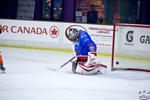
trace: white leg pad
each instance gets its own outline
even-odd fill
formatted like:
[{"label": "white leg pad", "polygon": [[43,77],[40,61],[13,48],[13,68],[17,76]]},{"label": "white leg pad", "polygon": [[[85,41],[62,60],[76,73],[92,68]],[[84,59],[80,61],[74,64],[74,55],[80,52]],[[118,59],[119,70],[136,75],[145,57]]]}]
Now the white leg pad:
[{"label": "white leg pad", "polygon": [[79,62],[76,69],[76,72],[80,74],[89,74],[89,75],[101,73],[100,70],[100,66],[99,65],[95,65],[85,66],[84,63]]}]

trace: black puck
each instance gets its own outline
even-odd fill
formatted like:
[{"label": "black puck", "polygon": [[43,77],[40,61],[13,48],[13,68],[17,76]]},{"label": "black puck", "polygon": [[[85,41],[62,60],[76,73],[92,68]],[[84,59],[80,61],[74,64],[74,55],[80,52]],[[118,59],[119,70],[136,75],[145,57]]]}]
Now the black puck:
[{"label": "black puck", "polygon": [[116,61],[117,66],[119,63],[119,61]]}]

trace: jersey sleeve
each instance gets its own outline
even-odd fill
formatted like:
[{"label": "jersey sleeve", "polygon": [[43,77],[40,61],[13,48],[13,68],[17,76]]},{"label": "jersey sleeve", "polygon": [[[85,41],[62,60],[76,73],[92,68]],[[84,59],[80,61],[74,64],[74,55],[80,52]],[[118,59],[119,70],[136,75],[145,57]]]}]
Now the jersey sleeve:
[{"label": "jersey sleeve", "polygon": [[79,46],[79,42],[74,42],[74,50],[76,54],[76,56],[80,55]]}]

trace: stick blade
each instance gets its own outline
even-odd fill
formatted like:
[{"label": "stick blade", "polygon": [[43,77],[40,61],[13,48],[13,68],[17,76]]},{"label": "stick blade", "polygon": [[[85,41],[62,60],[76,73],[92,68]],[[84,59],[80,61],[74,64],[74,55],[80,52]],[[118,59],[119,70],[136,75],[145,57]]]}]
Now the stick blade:
[{"label": "stick blade", "polygon": [[51,71],[55,71],[59,70],[59,68],[50,66],[46,66],[46,70],[47,69]]}]

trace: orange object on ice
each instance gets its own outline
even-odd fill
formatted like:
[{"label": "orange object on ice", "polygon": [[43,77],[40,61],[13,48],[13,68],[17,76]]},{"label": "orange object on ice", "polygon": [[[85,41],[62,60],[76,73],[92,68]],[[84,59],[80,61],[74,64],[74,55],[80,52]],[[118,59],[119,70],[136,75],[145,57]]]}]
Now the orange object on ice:
[{"label": "orange object on ice", "polygon": [[3,62],[1,54],[0,55],[0,64],[3,64]]}]

